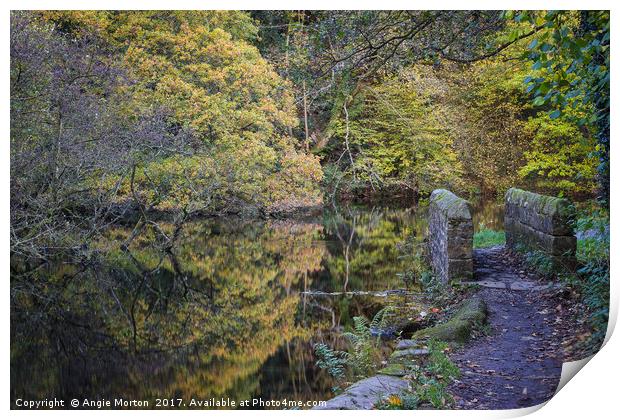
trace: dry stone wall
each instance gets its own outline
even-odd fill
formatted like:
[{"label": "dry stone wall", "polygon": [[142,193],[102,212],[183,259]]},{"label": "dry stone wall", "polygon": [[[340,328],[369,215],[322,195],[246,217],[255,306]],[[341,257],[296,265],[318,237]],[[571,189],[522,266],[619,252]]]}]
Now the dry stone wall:
[{"label": "dry stone wall", "polygon": [[541,251],[550,256],[556,266],[570,267],[575,264],[576,240],[572,226],[572,221],[574,217],[574,208],[568,200],[534,193],[514,188],[507,190],[505,198],[505,222],[506,244],[509,248]]},{"label": "dry stone wall", "polygon": [[467,281],[473,278],[473,226],[469,202],[444,189],[439,189],[432,192],[429,205],[429,250],[431,266],[438,279],[445,283],[463,280]]}]

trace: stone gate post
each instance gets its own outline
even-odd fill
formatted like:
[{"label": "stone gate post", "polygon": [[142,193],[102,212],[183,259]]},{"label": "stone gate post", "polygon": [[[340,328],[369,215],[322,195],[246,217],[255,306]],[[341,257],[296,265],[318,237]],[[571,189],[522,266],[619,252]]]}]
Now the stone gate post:
[{"label": "stone gate post", "polygon": [[445,283],[457,281],[472,281],[473,273],[473,225],[469,203],[446,189],[438,189],[433,191],[430,197],[429,212],[429,249],[431,266],[438,279]]}]

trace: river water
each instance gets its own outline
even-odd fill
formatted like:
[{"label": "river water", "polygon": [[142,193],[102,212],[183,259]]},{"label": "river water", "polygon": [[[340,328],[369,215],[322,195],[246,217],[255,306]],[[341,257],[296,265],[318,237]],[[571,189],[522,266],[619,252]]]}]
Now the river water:
[{"label": "river water", "polygon": [[[409,256],[421,242],[427,227],[425,209],[351,208],[326,210],[320,215],[292,220],[251,221],[235,218],[193,221],[184,226],[176,247],[169,253],[161,252],[152,233],[138,236],[126,252],[119,246],[131,231],[120,227],[110,229],[89,257],[99,263],[86,269],[62,263],[41,269],[31,276],[11,280],[11,405],[18,399],[134,399],[154,402],[156,398],[209,399],[322,400],[332,397],[333,380],[317,367],[312,345],[321,341],[333,347],[343,347],[339,333],[351,326],[353,317],[361,314],[370,317],[385,304],[385,297],[371,293],[397,290],[418,291],[419,286],[402,274],[412,267]],[[490,203],[474,206],[475,227],[501,228],[501,208]]]}]

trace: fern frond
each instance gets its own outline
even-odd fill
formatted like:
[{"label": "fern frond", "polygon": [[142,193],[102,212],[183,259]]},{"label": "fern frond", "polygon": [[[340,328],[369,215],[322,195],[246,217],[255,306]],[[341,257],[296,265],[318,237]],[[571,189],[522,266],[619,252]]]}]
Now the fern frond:
[{"label": "fern frond", "polygon": [[365,337],[370,335],[369,326],[369,321],[366,317],[362,316],[358,316],[353,318],[354,323],[354,327],[355,333],[361,337]]},{"label": "fern frond", "polygon": [[373,318],[370,324],[370,329],[382,329],[386,327],[389,321],[389,317],[395,312],[395,308],[391,306],[387,306],[378,311]]},{"label": "fern frond", "polygon": [[360,336],[355,333],[351,332],[344,332],[342,335],[344,339],[348,340],[354,347],[357,346],[361,339]]},{"label": "fern frond", "polygon": [[[330,375],[336,379],[343,379],[346,373],[345,368],[349,355],[344,352],[334,350],[322,343],[317,343],[314,347],[315,354],[317,355],[317,360],[316,364],[319,368],[327,370]],[[347,357],[342,357],[345,353]]]}]

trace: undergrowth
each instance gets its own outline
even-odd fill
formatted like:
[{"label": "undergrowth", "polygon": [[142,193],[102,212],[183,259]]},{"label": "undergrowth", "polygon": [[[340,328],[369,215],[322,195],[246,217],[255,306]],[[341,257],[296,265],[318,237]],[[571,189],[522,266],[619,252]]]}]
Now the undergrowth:
[{"label": "undergrowth", "polygon": [[590,311],[590,323],[592,327],[592,334],[588,341],[589,345],[600,347],[606,335],[609,313],[610,285],[610,256],[609,215],[608,211],[604,209],[594,209],[578,215],[575,224],[575,230],[581,234],[577,242],[577,259],[579,263],[579,269],[568,280],[573,282],[581,294],[583,302]]},{"label": "undergrowth", "polygon": [[425,271],[420,278],[420,282],[425,298],[435,306],[441,307],[445,307],[452,303],[456,297],[453,287],[442,282],[430,271]]},{"label": "undergrowth", "polygon": [[578,213],[573,226],[578,237],[576,254],[577,268],[557,270],[550,256],[540,251],[534,251],[521,247],[517,247],[517,251],[523,255],[527,265],[540,275],[546,278],[556,278],[564,285],[577,293],[580,297],[581,301],[588,309],[589,322],[591,334],[583,344],[589,348],[599,348],[605,338],[609,314],[610,282],[610,264],[609,214],[607,210],[600,208],[591,208]]},{"label": "undergrowth", "polygon": [[[408,374],[403,378],[410,382],[409,388],[401,393],[389,395],[377,402],[376,409],[415,409],[422,405],[440,409],[449,407],[454,402],[453,398],[447,390],[447,386],[455,379],[461,376],[458,368],[445,353],[450,349],[446,343],[431,340],[427,343],[429,352],[428,356],[420,361],[412,362],[408,365]],[[350,351],[341,351],[332,349],[323,343],[319,343],[314,346],[314,351],[318,359],[317,366],[326,370],[328,374],[334,378],[338,384],[332,391],[339,393],[343,390],[344,385],[354,380],[373,375],[378,370],[381,360],[374,357],[381,352],[378,351],[380,340],[369,333],[371,328],[380,328],[386,312],[378,313],[371,322],[363,317],[356,317],[356,324],[354,330],[342,334],[350,344]]]},{"label": "undergrowth", "polygon": [[314,345],[314,351],[317,358],[316,365],[320,368],[324,369],[336,380],[337,384],[332,391],[337,393],[341,391],[344,384],[371,375],[377,370],[381,360],[381,336],[373,336],[372,331],[379,331],[385,328],[388,319],[394,309],[388,306],[382,309],[370,320],[363,316],[353,317],[354,325],[352,330],[342,333],[349,347],[346,351],[332,349],[324,343],[318,343]]},{"label": "undergrowth", "polygon": [[421,277],[427,274],[429,269],[426,259],[425,243],[421,241],[412,235],[397,245],[399,255],[398,258],[406,263],[407,269],[403,272],[395,274],[404,282],[406,287],[410,287],[415,284],[419,284],[421,280]]},{"label": "undergrowth", "polygon": [[422,406],[430,406],[436,409],[448,408],[455,402],[452,396],[447,390],[447,386],[455,379],[460,378],[460,372],[457,366],[445,355],[448,348],[447,343],[431,340],[428,344],[429,354],[426,361],[412,370],[412,374],[404,377],[410,381],[410,389],[398,393],[388,395],[377,403],[376,408],[396,410],[401,409],[416,409]]}]

